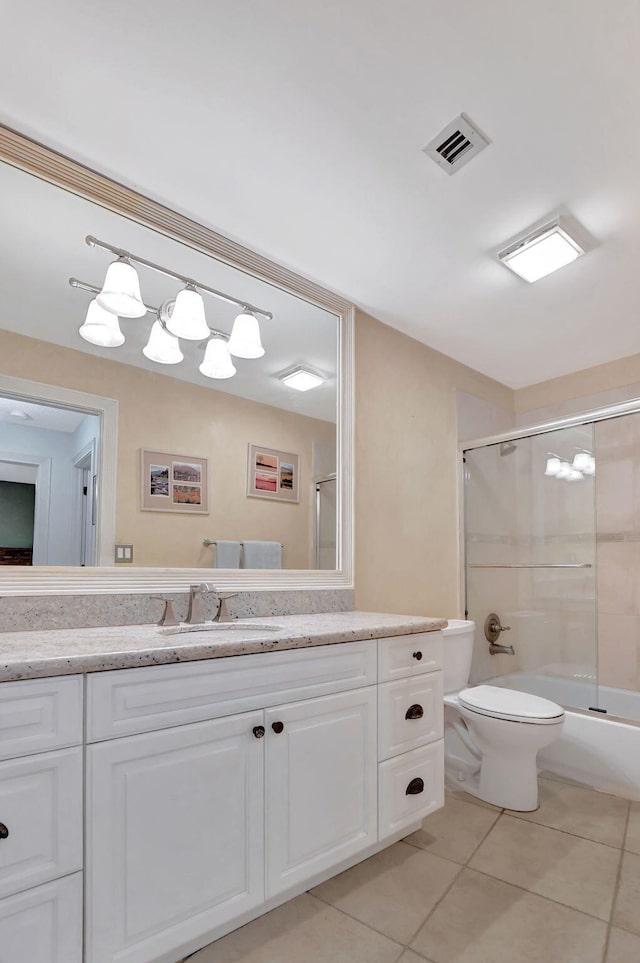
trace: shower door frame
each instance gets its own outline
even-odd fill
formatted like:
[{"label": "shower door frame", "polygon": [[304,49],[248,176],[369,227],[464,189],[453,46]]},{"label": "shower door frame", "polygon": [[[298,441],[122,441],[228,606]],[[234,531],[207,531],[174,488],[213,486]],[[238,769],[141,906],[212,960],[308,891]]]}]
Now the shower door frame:
[{"label": "shower door frame", "polygon": [[[566,428],[590,424],[640,412],[640,398],[635,398],[625,402],[596,408],[580,412],[574,415],[532,425],[518,427],[494,435],[458,442],[458,470],[457,474],[458,496],[458,536],[460,565],[458,590],[459,600],[459,610],[462,618],[468,618],[467,601],[467,577],[465,512],[466,508],[464,479],[465,465],[464,452],[505,442],[519,440]],[[597,551],[597,530],[596,532],[596,553]]]}]

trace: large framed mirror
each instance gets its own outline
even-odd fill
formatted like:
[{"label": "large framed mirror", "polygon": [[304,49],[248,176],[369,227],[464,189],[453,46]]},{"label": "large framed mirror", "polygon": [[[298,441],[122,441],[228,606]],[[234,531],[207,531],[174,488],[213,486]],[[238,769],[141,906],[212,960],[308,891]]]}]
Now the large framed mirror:
[{"label": "large framed mirror", "polygon": [[352,586],[353,305],[205,227],[6,128],[0,127],[0,228],[4,240],[0,284],[0,594],[68,594],[180,590],[203,578],[229,589],[339,588]]}]

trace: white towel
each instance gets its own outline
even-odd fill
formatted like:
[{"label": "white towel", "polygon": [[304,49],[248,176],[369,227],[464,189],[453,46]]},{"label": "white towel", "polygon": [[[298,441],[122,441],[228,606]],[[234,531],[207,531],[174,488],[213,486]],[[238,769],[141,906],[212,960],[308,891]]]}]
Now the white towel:
[{"label": "white towel", "polygon": [[236,569],[240,568],[240,541],[224,541],[218,540],[216,543],[215,568]]},{"label": "white towel", "polygon": [[279,542],[265,541],[243,541],[243,567],[247,569],[280,569],[282,566],[282,547]]}]

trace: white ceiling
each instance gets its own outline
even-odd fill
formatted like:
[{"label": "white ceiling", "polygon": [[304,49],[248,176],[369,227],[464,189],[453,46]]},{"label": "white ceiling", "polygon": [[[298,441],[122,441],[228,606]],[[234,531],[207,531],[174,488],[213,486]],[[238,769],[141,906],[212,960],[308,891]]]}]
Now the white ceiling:
[{"label": "white ceiling", "polygon": [[[593,0],[539,0],[529,4],[497,0],[332,0],[311,4],[293,0],[207,0],[67,1],[23,0],[11,8],[11,37],[1,63],[2,120],[185,212],[347,296],[383,320],[511,386],[520,386],[640,351],[637,305],[640,283],[640,129],[635,121],[640,100],[640,3]],[[562,206],[594,237],[595,248],[572,266],[529,286],[496,262],[495,252],[505,241]],[[450,179],[419,148],[463,110],[493,141],[486,151]]]},{"label": "white ceiling", "polygon": [[[87,416],[86,412],[65,408],[55,407],[8,397],[0,396],[0,422],[6,422],[19,427],[44,429],[69,433],[73,433]],[[12,412],[22,412],[28,416],[25,420],[12,415]]]}]

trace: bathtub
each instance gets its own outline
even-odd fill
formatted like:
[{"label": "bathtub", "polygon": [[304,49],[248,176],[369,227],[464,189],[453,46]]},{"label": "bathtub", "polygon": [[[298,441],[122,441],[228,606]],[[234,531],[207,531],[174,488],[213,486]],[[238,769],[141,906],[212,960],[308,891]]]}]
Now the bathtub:
[{"label": "bathtub", "polygon": [[[593,680],[541,674],[514,673],[487,680],[485,684],[507,687],[547,698],[565,707],[565,721],[561,737],[538,754],[539,768],[627,798],[640,800],[640,694],[604,686],[596,687]],[[606,714],[589,710],[597,696],[597,707],[606,710]]]}]

